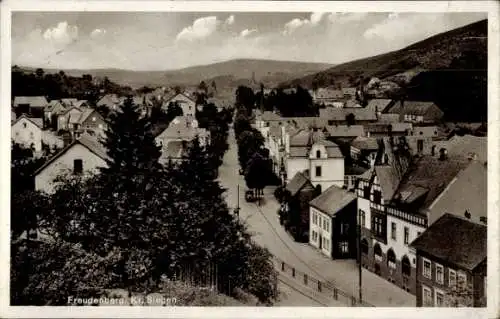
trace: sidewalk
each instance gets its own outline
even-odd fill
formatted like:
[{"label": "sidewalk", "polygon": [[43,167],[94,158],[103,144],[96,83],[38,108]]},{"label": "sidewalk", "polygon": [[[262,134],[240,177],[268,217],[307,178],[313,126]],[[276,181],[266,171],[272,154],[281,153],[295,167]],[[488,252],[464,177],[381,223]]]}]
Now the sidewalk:
[{"label": "sidewalk", "polygon": [[[317,278],[331,283],[338,288],[351,295],[357,297],[359,294],[359,274],[357,264],[355,260],[332,260],[307,244],[299,243],[295,242],[279,223],[276,211],[279,205],[274,198],[268,195],[262,206],[256,206],[263,216],[272,226],[281,239],[285,240],[288,246],[296,255],[300,256],[306,267],[295,265],[300,270],[308,273]],[[414,307],[416,302],[416,297],[399,288],[365,269],[363,269],[362,274],[363,296],[363,300],[376,306],[405,307]]]}]

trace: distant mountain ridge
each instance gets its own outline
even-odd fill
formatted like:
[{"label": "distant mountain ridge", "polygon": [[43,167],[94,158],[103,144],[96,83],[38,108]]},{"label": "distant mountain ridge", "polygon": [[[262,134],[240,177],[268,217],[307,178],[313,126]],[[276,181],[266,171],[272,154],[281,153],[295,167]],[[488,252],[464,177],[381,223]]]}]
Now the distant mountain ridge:
[{"label": "distant mountain ridge", "polygon": [[[369,94],[376,97],[403,98],[425,101],[434,101],[445,113],[445,119],[460,121],[487,121],[487,67],[488,39],[487,20],[482,20],[477,22],[433,36],[402,49],[384,54],[340,64],[329,69],[280,83],[281,88],[299,85],[308,88],[330,86],[357,86],[362,81]],[[375,87],[367,86],[375,83]]]},{"label": "distant mountain ridge", "polygon": [[[205,65],[193,66],[176,70],[160,71],[140,71],[113,69],[63,70],[67,75],[74,76],[81,76],[84,74],[90,74],[94,77],[107,77],[112,81],[123,85],[127,85],[135,88],[143,86],[152,86],[197,85],[202,81],[222,80],[222,83],[215,83],[219,86],[227,86],[234,87],[241,83],[262,82],[267,86],[274,86],[284,81],[314,73],[324,70],[332,66],[333,64],[269,60],[251,59],[236,59]],[[48,73],[56,73],[60,70],[54,69],[44,69]],[[20,67],[21,69],[28,70],[36,70],[33,68]]]}]

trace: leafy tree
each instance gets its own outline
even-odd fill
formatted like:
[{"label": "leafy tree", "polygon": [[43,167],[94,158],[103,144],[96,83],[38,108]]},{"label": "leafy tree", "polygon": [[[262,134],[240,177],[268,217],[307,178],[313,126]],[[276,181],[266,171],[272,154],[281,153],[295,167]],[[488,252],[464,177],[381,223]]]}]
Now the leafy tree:
[{"label": "leafy tree", "polygon": [[245,180],[248,188],[254,190],[255,195],[259,197],[259,204],[261,198],[263,194],[263,189],[267,186],[271,176],[272,176],[272,169],[270,165],[270,161],[258,152],[255,152],[246,165]]},{"label": "leafy tree", "polygon": [[255,105],[255,95],[252,89],[248,87],[244,86],[239,86],[236,91],[236,105],[238,106],[242,106],[246,108],[247,112],[251,112]]},{"label": "leafy tree", "polygon": [[253,129],[250,131],[245,131],[241,133],[238,137],[238,156],[240,165],[242,169],[246,169],[246,166],[251,156],[263,147],[264,143],[264,139],[258,130]]}]

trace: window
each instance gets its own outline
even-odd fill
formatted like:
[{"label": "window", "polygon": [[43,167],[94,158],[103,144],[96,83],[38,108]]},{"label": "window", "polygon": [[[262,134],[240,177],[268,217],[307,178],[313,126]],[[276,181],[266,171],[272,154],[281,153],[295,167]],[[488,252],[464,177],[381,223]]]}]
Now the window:
[{"label": "window", "polygon": [[32,132],[30,132],[30,139],[33,139],[34,137],[34,133]]},{"label": "window", "polygon": [[408,245],[409,241],[409,229],[408,227],[404,227],[404,244],[407,245]]},{"label": "window", "polygon": [[434,306],[432,298],[432,294],[431,289],[425,286],[422,286],[423,292],[423,306],[426,307],[430,307]]},{"label": "window", "polygon": [[369,247],[368,245],[368,241],[366,239],[362,239],[361,244],[361,250],[363,254],[368,254]]},{"label": "window", "polygon": [[466,274],[460,271],[458,273],[458,281],[457,283],[460,288],[465,288],[467,283],[467,278]]},{"label": "window", "polygon": [[374,216],[374,228],[375,234],[379,236],[383,236],[384,234],[383,225],[383,221],[382,217]]},{"label": "window", "polygon": [[94,117],[96,116],[92,117],[92,122],[95,122],[96,121],[96,117]]},{"label": "window", "polygon": [[396,224],[397,223],[393,222],[391,224],[391,238],[396,241]]},{"label": "window", "polygon": [[80,159],[75,159],[74,162],[74,174],[81,174],[83,171],[83,161]]},{"label": "window", "polygon": [[374,190],[373,195],[374,195],[373,197],[373,201],[378,204],[381,204],[381,191],[377,190]]},{"label": "window", "polygon": [[23,123],[23,128],[27,128],[27,124],[25,123]]},{"label": "window", "polygon": [[316,158],[321,158],[321,152],[322,151],[318,150],[316,152]]},{"label": "window", "polygon": [[103,128],[103,125],[102,124],[98,124],[98,128],[101,129]]},{"label": "window", "polygon": [[431,262],[428,260],[424,258],[422,258],[423,260],[423,276],[427,278],[431,279],[432,275],[431,274]]},{"label": "window", "polygon": [[19,132],[16,131],[15,134],[17,136],[19,136]]},{"label": "window", "polygon": [[313,224],[317,225],[318,223],[318,217],[317,213],[313,212]]},{"label": "window", "polygon": [[344,241],[339,243],[340,252],[343,254],[347,254],[349,251],[348,242],[346,241]]},{"label": "window", "polygon": [[417,150],[419,153],[423,152],[423,142],[425,141],[421,140],[417,140]]},{"label": "window", "polygon": [[444,293],[441,291],[436,289],[434,290],[435,296],[435,306],[439,307],[443,307],[444,305]]},{"label": "window", "polygon": [[375,244],[374,249],[374,256],[375,260],[380,261],[382,261],[382,251],[380,246],[377,242],[377,244]]},{"label": "window", "polygon": [[369,186],[365,186],[363,190],[364,190],[364,195],[362,196],[366,199],[370,199],[370,188]]},{"label": "window", "polygon": [[364,211],[360,209],[359,212],[360,219],[359,220],[359,224],[361,227],[365,227],[366,220],[366,216]]},{"label": "window", "polygon": [[455,287],[457,283],[457,275],[455,270],[449,269],[449,287]]},{"label": "window", "polygon": [[411,267],[409,258],[406,256],[404,256],[402,260],[402,272],[404,276],[410,276],[411,274]]},{"label": "window", "polygon": [[327,221],[324,217],[323,222],[323,227],[321,227],[325,230],[327,230]]},{"label": "window", "polygon": [[321,166],[316,166],[315,169],[315,174],[316,172],[315,176],[317,177],[321,177],[322,173],[321,168]]},{"label": "window", "polygon": [[443,284],[444,282],[444,270],[442,265],[438,264],[436,264],[436,282],[440,284]]},{"label": "window", "polygon": [[396,257],[394,251],[392,249],[389,249],[388,253],[387,251],[387,264],[389,268],[396,269]]}]

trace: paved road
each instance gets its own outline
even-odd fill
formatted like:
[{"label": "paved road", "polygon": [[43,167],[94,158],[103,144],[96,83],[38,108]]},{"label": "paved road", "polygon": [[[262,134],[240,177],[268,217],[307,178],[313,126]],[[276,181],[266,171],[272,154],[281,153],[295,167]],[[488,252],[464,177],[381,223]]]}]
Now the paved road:
[{"label": "paved road", "polygon": [[[240,217],[247,225],[256,243],[269,249],[271,253],[302,272],[321,280],[330,282],[350,295],[358,296],[359,287],[357,266],[355,260],[331,260],[307,244],[297,243],[290,236],[279,224],[277,212],[279,205],[274,198],[271,190],[266,190],[263,203],[259,206],[253,203],[247,203],[244,199],[245,183],[243,177],[238,174],[239,166],[237,158],[237,146],[232,128],[229,132],[229,149],[226,153],[219,171],[219,179],[223,187],[227,188],[226,199],[230,208],[236,207],[238,199],[238,184],[240,190],[239,195]],[[377,306],[405,306],[410,307],[415,306],[415,297],[372,273],[363,269],[363,300]]]}]

